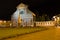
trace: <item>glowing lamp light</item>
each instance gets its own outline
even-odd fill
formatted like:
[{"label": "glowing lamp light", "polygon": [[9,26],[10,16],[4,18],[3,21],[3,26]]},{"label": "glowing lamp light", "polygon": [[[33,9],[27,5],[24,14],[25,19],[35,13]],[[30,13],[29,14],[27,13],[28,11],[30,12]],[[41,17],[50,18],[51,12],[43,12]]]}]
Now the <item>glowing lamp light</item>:
[{"label": "glowing lamp light", "polygon": [[59,17],[56,18],[59,20]]},{"label": "glowing lamp light", "polygon": [[0,24],[2,21],[3,20],[0,20]]},{"label": "glowing lamp light", "polygon": [[56,16],[53,16],[53,18],[56,18]]},{"label": "glowing lamp light", "polygon": [[10,22],[10,27],[12,25]]},{"label": "glowing lamp light", "polygon": [[57,21],[56,18],[55,21]]},{"label": "glowing lamp light", "polygon": [[3,22],[6,23],[6,21]]}]

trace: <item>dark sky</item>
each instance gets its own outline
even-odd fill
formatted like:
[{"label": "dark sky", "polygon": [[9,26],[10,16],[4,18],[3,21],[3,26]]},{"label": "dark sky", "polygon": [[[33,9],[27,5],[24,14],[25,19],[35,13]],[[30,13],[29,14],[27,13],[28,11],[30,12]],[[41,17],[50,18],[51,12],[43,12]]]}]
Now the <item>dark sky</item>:
[{"label": "dark sky", "polygon": [[[11,15],[16,11],[16,6],[21,3],[24,3],[28,5],[29,7],[28,8],[36,14],[39,15],[46,14],[50,16],[51,17],[54,15],[56,15],[60,13],[60,5],[58,1],[45,0],[0,0],[0,19],[9,20],[10,20]],[[58,3],[57,4],[57,2],[58,2]]]}]

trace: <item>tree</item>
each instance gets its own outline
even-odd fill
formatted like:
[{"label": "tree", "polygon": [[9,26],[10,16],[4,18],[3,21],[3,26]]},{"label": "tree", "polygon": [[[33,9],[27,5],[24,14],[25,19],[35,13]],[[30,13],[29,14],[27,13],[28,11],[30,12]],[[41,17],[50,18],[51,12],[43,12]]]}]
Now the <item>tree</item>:
[{"label": "tree", "polygon": [[45,16],[45,21],[50,21],[50,19],[48,15]]},{"label": "tree", "polygon": [[50,19],[48,15],[46,14],[41,15],[43,16],[38,16],[36,17],[36,21],[49,21]]},{"label": "tree", "polygon": [[41,21],[45,21],[45,16],[43,14],[41,17]]}]

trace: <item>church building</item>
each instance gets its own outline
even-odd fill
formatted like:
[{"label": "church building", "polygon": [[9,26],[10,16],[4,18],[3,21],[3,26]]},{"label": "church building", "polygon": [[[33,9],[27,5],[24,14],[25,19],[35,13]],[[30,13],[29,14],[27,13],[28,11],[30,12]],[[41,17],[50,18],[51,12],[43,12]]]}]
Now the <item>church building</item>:
[{"label": "church building", "polygon": [[28,9],[28,6],[22,3],[17,6],[17,10],[12,14],[11,19],[13,26],[24,26],[22,27],[28,26],[32,26],[33,28],[34,22],[34,17],[36,16],[33,12]]}]

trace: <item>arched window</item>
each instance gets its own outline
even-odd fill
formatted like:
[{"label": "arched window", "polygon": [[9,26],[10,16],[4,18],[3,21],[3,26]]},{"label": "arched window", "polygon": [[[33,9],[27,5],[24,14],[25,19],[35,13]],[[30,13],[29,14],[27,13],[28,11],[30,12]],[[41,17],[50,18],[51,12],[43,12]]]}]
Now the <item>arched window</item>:
[{"label": "arched window", "polygon": [[20,11],[20,14],[24,14],[24,11]]}]

